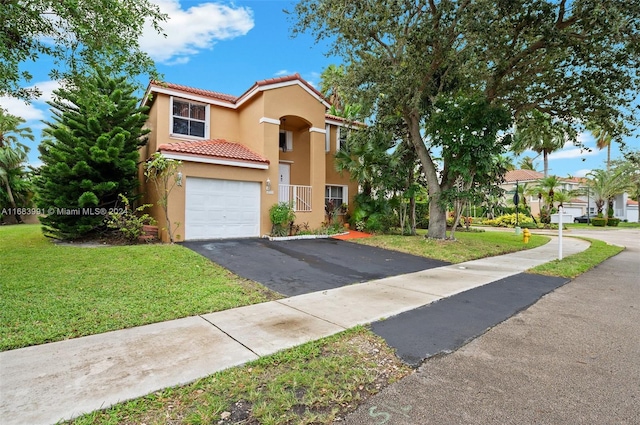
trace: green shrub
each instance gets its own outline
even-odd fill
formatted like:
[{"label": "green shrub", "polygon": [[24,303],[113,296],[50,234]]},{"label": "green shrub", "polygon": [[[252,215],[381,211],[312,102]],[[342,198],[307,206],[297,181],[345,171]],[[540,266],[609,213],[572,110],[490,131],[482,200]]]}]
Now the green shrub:
[{"label": "green shrub", "polygon": [[604,227],[606,225],[607,221],[607,219],[602,217],[596,217],[591,219],[591,224],[594,226],[600,227]]},{"label": "green shrub", "polygon": [[498,227],[515,227],[516,223],[516,219],[521,227],[531,224],[535,225],[533,219],[523,214],[518,214],[517,219],[515,213],[498,216],[494,219],[487,219],[483,220],[483,224]]},{"label": "green shrub", "polygon": [[429,204],[425,202],[417,202],[416,205],[416,227],[423,229],[428,229],[429,223]]},{"label": "green shrub", "polygon": [[606,225],[609,226],[613,227],[617,227],[619,224],[621,220],[617,218],[608,218]]},{"label": "green shrub", "polygon": [[531,221],[532,222],[520,223],[520,226],[521,228],[536,229],[538,228],[538,226],[535,222]]},{"label": "green shrub", "polygon": [[269,211],[269,215],[272,225],[272,236],[288,236],[290,227],[295,220],[296,216],[293,207],[292,203],[280,202],[271,207]]},{"label": "green shrub", "polygon": [[133,211],[130,207],[130,201],[126,196],[119,194],[122,206],[109,213],[106,219],[106,223],[108,228],[118,231],[125,239],[131,243],[136,243],[139,237],[144,234],[143,225],[155,225],[156,221],[147,213],[142,214],[143,210],[152,206],[152,204],[145,204],[138,207]]}]

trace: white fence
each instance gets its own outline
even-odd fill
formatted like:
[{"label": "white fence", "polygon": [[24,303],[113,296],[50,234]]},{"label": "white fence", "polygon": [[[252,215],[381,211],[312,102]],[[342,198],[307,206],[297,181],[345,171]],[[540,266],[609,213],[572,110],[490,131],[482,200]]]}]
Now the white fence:
[{"label": "white fence", "polygon": [[287,202],[293,204],[294,211],[299,212],[311,212],[312,186],[292,185],[280,185],[279,187],[279,193],[278,198],[279,202]]}]

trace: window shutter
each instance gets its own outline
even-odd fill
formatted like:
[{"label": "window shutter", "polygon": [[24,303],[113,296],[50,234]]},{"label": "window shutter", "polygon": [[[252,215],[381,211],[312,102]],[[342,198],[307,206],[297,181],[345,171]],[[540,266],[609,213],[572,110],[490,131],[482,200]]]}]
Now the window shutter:
[{"label": "window shutter", "polygon": [[330,151],[330,126],[327,124],[325,127],[325,151],[328,152]]},{"label": "window shutter", "polygon": [[286,131],[286,150],[288,151],[292,151],[293,149],[293,133],[290,131]]}]

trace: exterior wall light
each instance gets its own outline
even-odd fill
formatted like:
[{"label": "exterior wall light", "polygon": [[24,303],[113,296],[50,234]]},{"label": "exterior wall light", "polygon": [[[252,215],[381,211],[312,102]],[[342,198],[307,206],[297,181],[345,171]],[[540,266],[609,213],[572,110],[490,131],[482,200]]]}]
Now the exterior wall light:
[{"label": "exterior wall light", "polygon": [[268,192],[272,191],[271,190],[271,182],[269,178],[266,181],[266,185],[265,185],[267,193]]},{"label": "exterior wall light", "polygon": [[183,184],[183,176],[182,172],[178,172],[176,178],[176,183],[178,186],[182,186]]}]

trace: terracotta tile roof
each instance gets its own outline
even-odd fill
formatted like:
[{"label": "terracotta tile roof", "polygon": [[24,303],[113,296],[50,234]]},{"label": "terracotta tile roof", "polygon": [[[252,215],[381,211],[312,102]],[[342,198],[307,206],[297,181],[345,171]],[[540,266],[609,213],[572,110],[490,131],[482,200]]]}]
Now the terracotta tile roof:
[{"label": "terracotta tile roof", "polygon": [[638,201],[633,200],[629,199],[627,201],[627,206],[637,206],[639,205]]},{"label": "terracotta tile roof", "polygon": [[267,79],[258,81],[250,88],[237,99],[240,99],[257,88],[281,83],[294,81],[298,80],[299,81],[318,96],[321,99],[328,103],[329,103],[322,93],[305,80],[297,73],[285,76],[284,76]]},{"label": "terracotta tile roof", "polygon": [[265,86],[278,83],[298,80],[323,100],[326,100],[323,94],[309,83],[305,80],[297,73],[292,75],[262,80],[255,83],[257,87],[258,86]]},{"label": "terracotta tile roof", "polygon": [[159,151],[180,153],[200,156],[218,158],[270,164],[269,160],[251,150],[242,144],[231,142],[221,139],[214,140],[194,141],[186,141],[174,143],[163,144],[158,147]]},{"label": "terracotta tile roof", "polygon": [[149,84],[156,87],[172,89],[181,91],[193,94],[200,96],[208,97],[229,102],[234,103],[239,99],[235,96],[213,91],[205,90],[177,84],[165,82],[153,81]]},{"label": "terracotta tile roof", "polygon": [[151,81],[148,88],[154,87],[171,89],[197,95],[225,101],[236,104],[244,97],[257,88],[285,82],[298,81],[304,85],[321,99],[328,103],[325,97],[309,83],[297,73],[291,75],[262,80],[256,82],[246,91],[238,97],[231,95],[213,91],[195,88],[167,82]]},{"label": "terracotta tile roof", "polygon": [[[345,123],[348,121],[345,118],[327,113],[326,115],[325,113],[325,119],[328,119]],[[358,121],[354,121],[351,123],[359,126],[366,127],[366,124],[362,122]]]},{"label": "terracotta tile roof", "polygon": [[540,179],[544,178],[544,174],[536,171],[530,170],[511,170],[506,173],[505,177],[505,181],[508,183],[519,181],[531,181]]}]

